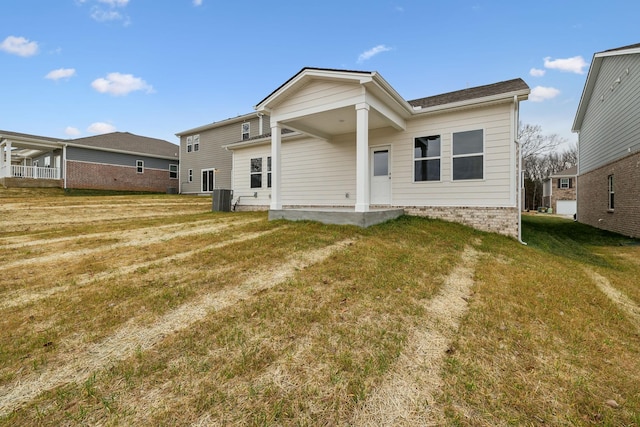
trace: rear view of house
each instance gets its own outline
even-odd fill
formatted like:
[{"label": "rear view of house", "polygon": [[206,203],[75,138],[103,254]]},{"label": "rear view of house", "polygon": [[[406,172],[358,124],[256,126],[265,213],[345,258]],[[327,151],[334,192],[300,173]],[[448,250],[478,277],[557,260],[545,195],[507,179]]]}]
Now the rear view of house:
[{"label": "rear view of house", "polygon": [[573,126],[573,131],[579,133],[578,152],[579,163],[578,168],[577,217],[578,221],[603,229],[634,237],[640,237],[640,43],[596,53],[593,58]]},{"label": "rear view of house", "polygon": [[404,99],[376,72],[304,68],[256,105],[257,113],[270,116],[270,133],[229,144],[226,148],[233,151],[233,189],[239,209],[270,209],[270,218],[304,219],[301,209],[307,209],[311,218],[317,218],[317,209],[349,211],[364,215],[377,209],[399,210],[414,215],[423,215],[462,223],[481,229],[518,237],[520,230],[518,145],[516,139],[520,101],[526,100],[530,91],[524,80],[516,79],[408,101]]},{"label": "rear view of house", "polygon": [[64,140],[12,132],[0,131],[0,177],[2,185],[18,187],[58,187],[72,189],[86,189],[157,192],[178,192],[179,155],[179,147],[167,141],[135,135],[127,132],[117,132],[78,139]]}]

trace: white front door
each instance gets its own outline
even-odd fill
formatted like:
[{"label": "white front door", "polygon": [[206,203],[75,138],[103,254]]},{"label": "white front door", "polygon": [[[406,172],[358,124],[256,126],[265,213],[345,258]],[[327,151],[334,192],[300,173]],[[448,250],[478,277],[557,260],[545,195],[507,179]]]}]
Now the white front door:
[{"label": "white front door", "polygon": [[371,167],[370,168],[371,173],[370,188],[370,203],[376,205],[387,205],[391,204],[391,182],[390,159],[390,148],[388,147],[375,147],[370,150]]}]

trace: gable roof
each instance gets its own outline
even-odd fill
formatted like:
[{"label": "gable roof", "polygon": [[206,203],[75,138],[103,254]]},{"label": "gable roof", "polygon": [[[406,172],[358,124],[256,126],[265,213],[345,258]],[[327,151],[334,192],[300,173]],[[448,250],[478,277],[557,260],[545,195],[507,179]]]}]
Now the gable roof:
[{"label": "gable roof", "polygon": [[611,49],[595,53],[589,70],[583,91],[572,128],[572,132],[579,132],[581,129],[583,120],[597,81],[600,69],[603,61],[606,57],[623,55],[640,54],[640,43]]},{"label": "gable roof", "polygon": [[569,177],[576,176],[577,174],[577,166],[573,166],[571,167],[566,169],[555,173],[550,176],[551,177]]},{"label": "gable roof", "polygon": [[164,140],[136,135],[128,132],[113,132],[94,136],[70,140],[68,142],[73,145],[126,152],[142,153],[147,154],[164,157],[178,157],[179,148],[177,145]]},{"label": "gable roof", "polygon": [[488,97],[513,92],[528,91],[530,87],[520,78],[510,80],[456,91],[408,101],[413,107],[427,108],[447,104],[467,101],[475,99]]}]

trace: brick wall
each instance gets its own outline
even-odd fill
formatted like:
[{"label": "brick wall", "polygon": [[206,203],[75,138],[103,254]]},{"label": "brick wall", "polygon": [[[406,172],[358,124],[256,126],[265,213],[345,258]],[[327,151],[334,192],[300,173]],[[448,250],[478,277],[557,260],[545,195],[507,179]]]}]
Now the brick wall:
[{"label": "brick wall", "polygon": [[519,213],[517,208],[498,207],[494,208],[486,207],[404,207],[406,213],[412,215],[421,216],[425,216],[463,224],[482,231],[492,232],[516,238],[518,237],[518,233]]},{"label": "brick wall", "polygon": [[576,178],[571,177],[571,181],[572,187],[563,189],[558,187],[558,183],[560,180],[560,178],[552,178],[552,192],[550,204],[545,206],[552,207],[554,212],[557,212],[557,200],[576,200]]},{"label": "brick wall", "polygon": [[[577,218],[580,222],[628,236],[640,238],[640,153],[634,153],[578,177],[579,188],[577,206]],[[614,211],[608,211],[608,175],[614,175]]]},{"label": "brick wall", "polygon": [[92,189],[105,190],[128,191],[166,192],[168,188],[178,188],[178,179],[169,179],[169,171],[156,169],[144,168],[144,173],[138,175],[136,167],[121,166],[93,163],[73,161],[68,161],[66,173],[67,181],[67,188],[74,189]]}]

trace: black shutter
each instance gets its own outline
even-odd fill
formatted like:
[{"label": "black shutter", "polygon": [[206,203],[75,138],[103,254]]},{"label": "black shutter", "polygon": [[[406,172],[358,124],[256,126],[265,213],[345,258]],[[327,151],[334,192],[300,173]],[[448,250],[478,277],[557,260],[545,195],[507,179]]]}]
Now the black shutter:
[{"label": "black shutter", "polygon": [[572,188],[572,178],[569,178],[569,188]]},{"label": "black shutter", "polygon": [[561,178],[560,178],[558,179],[557,180],[557,188],[559,188],[560,190],[561,186]]}]

